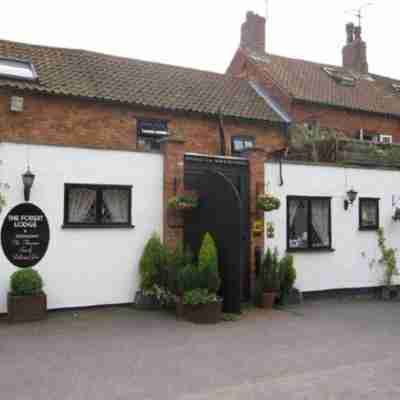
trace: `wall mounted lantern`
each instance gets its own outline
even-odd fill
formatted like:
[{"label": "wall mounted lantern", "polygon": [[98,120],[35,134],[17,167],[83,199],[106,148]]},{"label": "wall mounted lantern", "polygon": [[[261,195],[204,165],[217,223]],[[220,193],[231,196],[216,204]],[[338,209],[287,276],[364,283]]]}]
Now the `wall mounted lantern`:
[{"label": "wall mounted lantern", "polygon": [[27,171],[22,175],[22,179],[24,187],[24,200],[28,202],[30,198],[30,193],[34,182],[35,176],[30,170],[29,166],[28,165]]},{"label": "wall mounted lantern", "polygon": [[348,210],[349,206],[353,204],[357,197],[358,193],[354,189],[350,189],[346,194],[347,194],[347,198],[344,201],[344,209],[347,210]]}]

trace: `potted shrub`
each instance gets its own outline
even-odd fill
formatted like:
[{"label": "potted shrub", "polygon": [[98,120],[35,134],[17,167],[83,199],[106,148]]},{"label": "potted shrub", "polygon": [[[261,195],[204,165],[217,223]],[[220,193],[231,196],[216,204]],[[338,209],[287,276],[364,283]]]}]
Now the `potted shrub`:
[{"label": "potted shrub", "polygon": [[222,301],[217,295],[221,283],[219,275],[218,260],[218,256],[215,243],[211,235],[207,233],[204,238],[202,244],[199,254],[197,265],[189,265],[184,268],[179,275],[179,283],[180,289],[183,294],[182,301],[182,317],[187,320],[197,323],[216,323],[220,321],[222,313]]},{"label": "potted shrub", "polygon": [[198,197],[195,193],[191,192],[184,192],[184,193],[174,196],[169,199],[168,204],[170,208],[176,211],[189,211],[194,209],[198,207]]},{"label": "potted shrub", "polygon": [[47,305],[47,299],[46,295],[43,291],[43,282],[39,273],[31,268],[27,268],[13,273],[10,280],[10,291],[8,294],[8,320],[11,322],[17,322],[34,321],[43,319],[46,317]]},{"label": "potted shrub", "polygon": [[272,254],[270,249],[268,249],[261,266],[260,277],[260,285],[261,293],[260,306],[263,308],[271,309],[275,303],[276,299],[279,295],[280,286],[279,263],[277,250]]},{"label": "potted shrub", "polygon": [[294,284],[297,276],[296,270],[294,267],[294,260],[292,255],[285,255],[280,261],[280,265],[279,269],[280,275],[280,287],[279,304],[284,305],[288,304],[289,299],[292,293]]},{"label": "potted shrub", "polygon": [[196,323],[209,324],[213,324],[217,323],[221,320],[222,304],[221,300],[217,297],[216,293],[210,292],[208,289],[200,288],[185,292],[183,299],[183,317],[187,320]]},{"label": "potted shrub", "polygon": [[143,309],[159,309],[167,298],[169,294],[165,292],[166,269],[167,259],[167,253],[157,234],[154,234],[147,242],[141,258],[139,266],[140,282],[140,290],[136,292],[134,303],[136,307]]},{"label": "potted shrub", "polygon": [[193,257],[191,252],[188,248],[185,252],[183,243],[179,243],[174,250],[168,253],[167,272],[167,289],[171,295],[172,301],[169,305],[174,307],[177,316],[179,319],[182,315],[183,304],[182,299],[183,295],[183,291],[181,283],[179,280],[179,277],[186,266],[192,265],[193,261]]},{"label": "potted shrub", "polygon": [[269,193],[264,193],[266,194],[262,194],[257,197],[256,205],[258,209],[264,211],[264,212],[268,212],[276,210],[280,208],[281,203],[280,199],[276,197]]}]

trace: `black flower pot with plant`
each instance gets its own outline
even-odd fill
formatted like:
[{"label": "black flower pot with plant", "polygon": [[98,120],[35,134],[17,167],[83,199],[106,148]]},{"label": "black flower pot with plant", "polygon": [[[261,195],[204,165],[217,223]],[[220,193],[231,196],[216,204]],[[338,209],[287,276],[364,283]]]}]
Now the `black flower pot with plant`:
[{"label": "black flower pot with plant", "polygon": [[8,321],[12,323],[17,322],[24,322],[41,320],[47,317],[47,296],[42,290],[43,286],[43,282],[39,273],[31,268],[27,268],[16,272],[11,277],[11,283],[10,281],[11,290],[8,294]]}]

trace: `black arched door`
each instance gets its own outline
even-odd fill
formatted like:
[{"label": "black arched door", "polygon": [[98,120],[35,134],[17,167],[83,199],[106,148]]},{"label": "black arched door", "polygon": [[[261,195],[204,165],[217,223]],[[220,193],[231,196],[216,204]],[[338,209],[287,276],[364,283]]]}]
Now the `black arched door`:
[{"label": "black arched door", "polygon": [[185,242],[196,255],[199,251],[203,237],[208,232],[212,235],[218,248],[219,264],[222,281],[221,294],[223,298],[223,308],[225,312],[234,313],[239,313],[242,296],[242,285],[244,260],[243,227],[242,201],[238,191],[229,178],[221,172],[210,169],[201,172],[197,177],[195,187],[190,188],[196,190],[199,196],[199,208],[185,216],[184,231]]}]

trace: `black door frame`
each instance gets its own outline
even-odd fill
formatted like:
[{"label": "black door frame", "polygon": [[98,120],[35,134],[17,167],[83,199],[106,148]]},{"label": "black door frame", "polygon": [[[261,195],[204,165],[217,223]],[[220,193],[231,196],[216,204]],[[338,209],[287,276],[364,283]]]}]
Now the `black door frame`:
[{"label": "black door frame", "polygon": [[242,246],[241,275],[241,301],[247,301],[250,297],[250,261],[251,243],[250,220],[250,193],[249,164],[247,159],[228,157],[199,155],[195,154],[186,154],[184,160],[184,185],[186,190],[195,190],[198,181],[205,172],[216,172],[222,174],[226,179],[230,181],[239,194],[242,205],[242,235],[241,242]]}]

